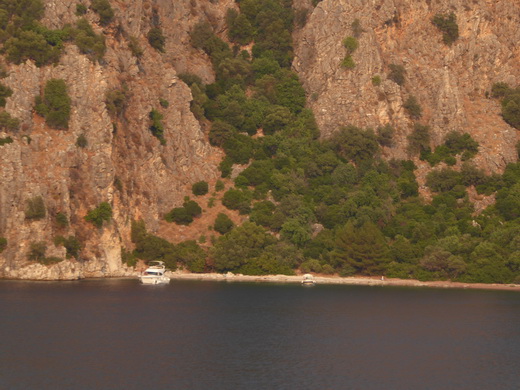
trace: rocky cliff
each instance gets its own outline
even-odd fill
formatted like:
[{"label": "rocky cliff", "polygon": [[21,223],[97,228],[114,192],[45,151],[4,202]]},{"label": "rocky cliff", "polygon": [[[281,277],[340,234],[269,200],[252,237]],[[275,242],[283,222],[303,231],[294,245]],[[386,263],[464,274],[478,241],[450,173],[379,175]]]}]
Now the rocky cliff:
[{"label": "rocky cliff", "polygon": [[[15,92],[7,100],[6,111],[21,120],[21,127],[13,142],[0,147],[0,235],[8,240],[7,248],[0,254],[0,278],[69,279],[92,276],[119,276],[133,273],[121,261],[121,247],[130,247],[130,222],[141,217],[151,231],[157,231],[159,218],[173,207],[180,205],[192,182],[216,179],[220,152],[209,146],[204,128],[190,112],[191,91],[177,76],[188,70],[210,83],[214,78],[210,62],[202,52],[191,48],[188,31],[200,20],[209,20],[219,35],[225,37],[225,12],[236,5],[234,1],[182,0],[119,0],[110,2],[115,12],[115,22],[103,28],[96,13],[88,11],[86,16],[97,32],[105,35],[108,49],[102,62],[93,62],[73,44],[67,44],[58,65],[37,68],[31,60],[19,65],[7,64],[8,76],[1,81]],[[405,158],[407,142],[413,123],[402,107],[408,96],[415,96],[423,109],[421,122],[432,127],[432,146],[440,144],[450,130],[468,131],[481,145],[476,162],[489,172],[499,171],[509,162],[516,161],[515,145],[519,138],[517,132],[501,119],[499,103],[485,96],[494,82],[504,81],[516,86],[520,83],[519,53],[516,46],[520,36],[520,4],[514,1],[460,0],[323,0],[314,7],[309,0],[294,0],[294,8],[308,12],[306,23],[295,31],[295,59],[293,65],[303,83],[323,136],[328,136],[345,124],[374,127],[390,124],[397,130],[393,146],[385,149],[387,158]],[[50,129],[34,111],[34,98],[51,78],[65,79],[72,102],[72,112],[68,130]],[[45,241],[48,246],[47,255],[65,259],[65,249],[52,243],[57,235],[78,237],[85,247],[78,260],[67,260],[52,266],[37,264],[27,259],[30,242]],[[63,0],[46,0],[44,24],[52,29],[77,21],[76,4]],[[451,13],[456,14],[460,37],[453,45],[442,43],[442,35],[431,22],[433,15]],[[114,214],[111,222],[99,229],[83,220],[88,211],[105,201],[112,204]],[[354,20],[360,20],[359,47],[353,55],[355,67],[349,70],[340,65],[346,52],[341,41],[352,34]],[[110,114],[105,103],[106,92],[126,85],[129,95],[124,113],[116,116]],[[162,145],[149,131],[149,111],[159,108],[164,117],[166,145]],[[40,196],[45,200],[46,216],[39,220],[26,220],[26,200]],[[146,33],[156,24],[161,26],[166,42],[164,55],[153,49],[146,40]],[[390,64],[402,65],[406,71],[406,82],[401,86],[387,78]],[[136,37],[144,52],[140,58],[133,56],[128,46],[129,36]],[[65,213],[71,220],[66,228],[56,225],[56,213]],[[85,135],[87,146],[81,149],[76,144],[79,135]],[[373,85],[373,76],[380,76],[381,84]],[[170,103],[167,107],[160,108],[160,99]],[[0,138],[10,135],[0,132]]]},{"label": "rocky cliff", "polygon": [[[222,1],[217,5],[203,1],[155,1],[112,2],[117,21],[104,29],[97,24],[98,16],[89,11],[86,16],[97,31],[106,34],[107,51],[101,64],[92,62],[72,44],[67,45],[58,65],[38,68],[31,61],[18,65],[8,65],[8,77],[2,81],[14,91],[6,106],[7,112],[21,120],[21,129],[13,142],[0,148],[0,233],[10,243],[0,256],[0,276],[9,278],[64,279],[93,276],[119,276],[132,272],[121,263],[121,247],[129,247],[130,221],[142,217],[151,230],[157,229],[160,215],[181,204],[191,182],[215,179],[218,160],[212,157],[217,151],[210,147],[205,138],[203,130],[190,111],[191,91],[176,75],[189,67],[209,82],[213,77],[210,64],[200,52],[190,47],[188,31],[199,18],[213,18],[223,23],[225,10],[233,4]],[[51,77],[66,80],[72,103],[72,110],[68,130],[47,129],[44,121],[33,112],[34,99]],[[27,258],[30,242],[47,242],[47,256],[65,258],[65,248],[52,245],[55,235],[78,237],[85,247],[79,260],[68,260],[49,267],[29,262]],[[66,23],[76,23],[76,4],[68,1],[48,0],[44,21],[49,28],[61,28]],[[105,103],[106,92],[121,87],[124,83],[130,93],[125,113],[116,118],[110,116]],[[87,212],[106,200],[113,206],[114,219],[101,230],[83,220]],[[166,145],[162,146],[149,130],[149,111],[159,107],[160,98],[170,103],[163,109]],[[152,18],[158,18],[166,38],[166,54],[160,54],[149,45],[145,37],[151,25]],[[26,200],[40,196],[45,200],[46,218],[34,221],[25,219]],[[132,55],[121,31],[137,38],[145,53],[139,59]],[[56,213],[63,213],[71,218],[67,228],[59,228],[55,222]],[[77,147],[76,140],[83,134],[88,142],[85,148]]]},{"label": "rocky cliff", "polygon": [[[520,37],[520,4],[514,1],[460,0],[426,0],[422,1],[400,0],[322,0],[314,9],[307,0],[297,0],[296,8],[312,10],[305,25],[297,34],[294,67],[298,72],[309,96],[309,104],[315,114],[323,135],[327,136],[346,124],[375,128],[388,123],[397,129],[397,141],[392,148],[386,150],[388,157],[406,158],[406,137],[411,131],[413,121],[406,115],[403,104],[409,96],[415,96],[424,111],[420,121],[432,127],[432,146],[441,144],[445,134],[453,130],[468,132],[481,144],[477,163],[489,172],[500,171],[506,163],[516,161],[515,145],[518,139],[518,133],[501,119],[499,103],[486,97],[493,83],[504,81],[516,86],[520,81],[519,53],[515,43]],[[460,36],[452,45],[443,44],[442,33],[430,22],[436,14],[455,14]],[[359,47],[353,55],[355,67],[350,70],[340,66],[346,51],[342,44],[345,37],[354,35],[353,22],[358,20]],[[406,72],[405,83],[401,86],[388,78],[390,64],[402,65]],[[374,85],[371,79],[380,75],[381,85]]]}]

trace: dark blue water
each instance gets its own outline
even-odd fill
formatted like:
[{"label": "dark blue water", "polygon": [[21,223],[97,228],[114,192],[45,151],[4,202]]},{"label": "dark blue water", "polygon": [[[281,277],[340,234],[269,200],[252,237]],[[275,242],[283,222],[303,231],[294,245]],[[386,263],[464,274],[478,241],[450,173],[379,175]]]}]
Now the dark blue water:
[{"label": "dark blue water", "polygon": [[0,389],[520,389],[520,294],[514,292],[339,286],[302,287],[298,285],[232,284],[213,282],[173,282],[168,286],[142,286],[135,280],[93,280],[77,282],[46,283],[0,281]]}]

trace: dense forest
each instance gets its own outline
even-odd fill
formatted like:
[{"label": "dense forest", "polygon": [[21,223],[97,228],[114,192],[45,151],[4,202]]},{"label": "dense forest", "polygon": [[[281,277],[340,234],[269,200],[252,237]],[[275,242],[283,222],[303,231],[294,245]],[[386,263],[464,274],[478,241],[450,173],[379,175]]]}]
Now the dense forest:
[{"label": "dense forest", "polygon": [[[211,191],[218,195],[226,208],[248,216],[248,221],[237,227],[225,213],[220,213],[212,229],[219,233],[208,251],[192,240],[175,245],[147,231],[144,221],[137,220],[132,223],[132,238],[135,248],[123,250],[123,261],[133,265],[137,259],[165,261],[170,268],[184,267],[193,272],[211,271],[250,274],[290,274],[296,271],[349,275],[378,275],[425,280],[444,279],[468,282],[501,283],[520,282],[520,164],[509,164],[503,174],[486,175],[471,161],[479,152],[479,144],[467,133],[449,132],[441,145],[431,149],[429,126],[421,121],[421,105],[412,95],[403,106],[415,125],[408,139],[408,160],[388,160],[382,158],[382,148],[393,146],[395,129],[383,124],[375,129],[346,126],[328,139],[322,139],[312,112],[306,106],[306,93],[291,66],[293,58],[292,33],[294,26],[304,24],[306,15],[295,14],[290,0],[240,0],[239,11],[229,9],[227,15],[227,37],[218,37],[210,23],[202,21],[191,30],[191,44],[209,57],[216,76],[214,84],[204,84],[196,74],[181,74],[180,78],[192,89],[191,109],[197,120],[209,124],[209,142],[226,153],[219,167],[222,178],[233,180],[234,186],[224,191],[221,180],[211,189],[205,181],[193,185],[195,200],[187,198],[182,207],[174,208],[163,217],[169,222],[187,225],[204,212],[195,199]],[[35,6],[41,2],[26,0],[35,7],[15,9],[9,1],[0,2],[3,51],[9,61],[17,63],[31,57],[39,66],[55,62],[65,41],[73,42],[94,61],[100,61],[104,52],[104,39],[94,33],[85,18],[61,30],[48,30],[37,22],[43,10]],[[520,91],[505,84],[490,85],[490,96],[502,101],[504,119],[514,127],[520,127]],[[445,44],[451,44],[458,36],[454,14],[436,16],[432,22],[444,36]],[[357,19],[352,25],[352,35],[345,38],[346,57],[342,64],[346,73],[355,66],[352,56],[363,28]],[[425,182],[433,197],[427,201],[421,197],[414,172],[418,158],[432,166]],[[477,214],[468,194],[470,186],[480,194],[495,195],[496,203]],[[103,208],[94,210],[85,218],[100,228],[111,217],[110,204],[102,204]],[[36,102],[36,111],[48,120],[52,107],[50,85]],[[402,86],[406,81],[406,71],[402,66],[390,64],[387,78]],[[164,144],[160,112],[150,112],[150,131]],[[157,25],[148,36],[149,43],[161,53],[164,49],[164,37]],[[111,23],[110,5],[101,0],[94,2],[102,23]],[[81,245],[72,238],[59,237],[58,242],[66,246],[71,256],[78,257]],[[107,107],[117,110],[120,94],[107,95]],[[63,108],[58,108],[58,126],[65,127]],[[36,247],[31,253],[35,260],[46,258]],[[233,168],[239,165],[245,168],[232,178]],[[10,91],[0,89],[4,102]],[[55,89],[63,86],[56,80],[52,80]],[[28,8],[35,17],[27,17],[24,13]],[[372,80],[375,85],[382,80],[378,76]],[[0,238],[0,251],[6,244]],[[78,14],[85,10],[78,5]]]}]

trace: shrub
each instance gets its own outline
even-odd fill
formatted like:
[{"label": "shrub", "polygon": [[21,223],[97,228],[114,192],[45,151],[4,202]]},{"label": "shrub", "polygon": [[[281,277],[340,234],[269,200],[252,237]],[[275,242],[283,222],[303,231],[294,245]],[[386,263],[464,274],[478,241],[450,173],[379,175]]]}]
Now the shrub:
[{"label": "shrub", "polygon": [[121,247],[121,259],[122,263],[123,263],[130,267],[135,267],[137,263],[137,258],[134,253],[130,252],[132,251],[127,251],[125,247]]},{"label": "shrub", "polygon": [[140,58],[143,54],[144,53],[142,48],[139,44],[139,42],[137,38],[131,35],[128,39],[128,47],[130,50],[133,56],[137,57],[135,58]]},{"label": "shrub", "polygon": [[125,84],[121,89],[112,89],[107,91],[105,95],[105,102],[108,112],[113,116],[118,116],[124,113],[127,106],[130,95],[129,90]]},{"label": "shrub", "polygon": [[424,125],[415,124],[413,132],[407,137],[408,145],[407,149],[409,154],[414,155],[426,150],[429,150],[430,136],[429,131],[429,127]]},{"label": "shrub", "polygon": [[67,129],[71,110],[71,100],[67,92],[67,87],[64,80],[60,79],[49,79],[46,84],[43,98],[37,96],[35,110],[44,117],[47,125],[59,129]]},{"label": "shrub", "polygon": [[459,32],[455,14],[453,13],[448,15],[438,14],[433,17],[432,22],[443,34],[443,42],[448,45],[450,45],[457,40],[459,36]]},{"label": "shrub", "polygon": [[78,16],[82,16],[86,14],[87,12],[87,8],[84,4],[78,3],[76,6],[76,15]]},{"label": "shrub", "polygon": [[456,186],[462,182],[462,177],[460,173],[451,169],[440,169],[442,170],[431,171],[427,176],[426,185],[430,187],[432,191],[439,192],[444,192],[452,190]]},{"label": "shrub", "polygon": [[250,209],[250,205],[252,200],[252,196],[251,192],[247,190],[229,189],[224,195],[222,200],[222,204],[229,209],[234,210],[238,210],[240,214],[245,214],[249,213]]},{"label": "shrub", "polygon": [[56,215],[56,221],[57,225],[61,228],[63,228],[67,227],[69,223],[68,218],[66,214],[62,212],[58,212]]},{"label": "shrub", "polygon": [[376,75],[372,77],[371,81],[373,86],[377,86],[381,85],[381,83],[382,81],[380,76],[378,75]]},{"label": "shrub", "polygon": [[162,29],[158,27],[154,27],[149,30],[149,31],[147,35],[147,38],[150,45],[156,50],[162,53],[166,52],[165,51],[164,47],[165,43],[165,37],[163,36]]},{"label": "shrub", "polygon": [[109,222],[112,217],[112,210],[111,205],[107,202],[101,202],[98,207],[88,212],[84,219],[87,221],[93,223],[96,227],[101,228],[103,224],[103,220]]},{"label": "shrub", "polygon": [[377,139],[378,143],[382,146],[391,147],[393,143],[393,137],[395,133],[395,129],[391,126],[388,124],[380,128],[379,126],[377,129]]},{"label": "shrub", "polygon": [[44,262],[47,248],[47,244],[43,241],[38,241],[40,242],[31,242],[30,245],[30,249],[28,255],[29,260],[37,261],[40,262]]},{"label": "shrub", "polygon": [[27,200],[26,203],[25,218],[31,220],[31,219],[36,220],[44,218],[46,215],[46,210],[43,198],[41,196],[37,196]]},{"label": "shrub", "polygon": [[93,61],[102,59],[106,50],[105,39],[102,34],[96,34],[89,23],[85,18],[80,18],[76,24],[76,29],[72,30],[71,34],[74,39],[74,42],[82,54],[86,55]]},{"label": "shrub", "polygon": [[48,42],[44,36],[38,32],[34,31],[20,31],[17,35],[10,38],[5,42],[4,47],[5,52],[9,61],[19,64],[29,59],[33,60],[36,66],[40,67],[52,63],[57,63],[61,54],[61,45],[54,45]]},{"label": "shrub", "polygon": [[346,55],[341,64],[342,66],[343,67],[347,69],[351,69],[355,68],[356,65],[351,55]]},{"label": "shrub", "polygon": [[6,99],[11,96],[13,92],[12,89],[7,86],[3,85],[5,84],[0,83],[0,107],[5,107],[6,103]]},{"label": "shrub", "polygon": [[209,190],[209,187],[207,182],[205,181],[200,181],[198,182],[193,184],[192,189],[192,193],[197,196],[201,196],[207,194]]},{"label": "shrub", "polygon": [[231,230],[235,226],[233,222],[227,215],[223,213],[219,213],[215,221],[214,226],[214,230],[220,233],[221,234],[225,234]]},{"label": "shrub", "polygon": [[56,236],[53,243],[57,246],[64,246],[66,249],[66,257],[69,258],[73,257],[77,259],[79,255],[81,248],[81,244],[75,236],[70,236],[66,238],[62,236]]},{"label": "shrub", "polygon": [[113,20],[114,16],[114,12],[110,5],[109,0],[91,0],[91,9],[99,15],[100,19],[100,24],[104,26],[108,25]]},{"label": "shrub", "polygon": [[217,180],[216,184],[215,185],[215,191],[218,192],[219,192],[225,189],[225,185],[224,184],[221,180]]},{"label": "shrub", "polygon": [[4,111],[3,111],[1,112],[0,113],[0,130],[7,131],[14,131],[18,130],[20,125],[20,121],[16,118],[11,117],[11,116],[8,112]]},{"label": "shrub", "polygon": [[162,122],[163,116],[158,110],[154,109],[152,109],[152,110],[149,114],[149,118],[151,121],[149,128],[152,133],[152,135],[159,139],[161,145],[165,145],[166,143],[165,139],[164,138],[164,127]]},{"label": "shrub", "polygon": [[396,83],[401,86],[404,85],[406,72],[405,68],[401,65],[394,64],[390,64],[389,67],[390,71],[388,75],[388,78]]},{"label": "shrub", "polygon": [[160,105],[164,108],[168,108],[169,106],[169,101],[161,98],[159,100]]},{"label": "shrub", "polygon": [[199,216],[202,212],[202,210],[198,203],[192,200],[187,200],[183,203],[183,207],[174,208],[168,213],[164,217],[167,222],[173,222],[180,225],[188,225],[193,221],[194,217]]},{"label": "shrub", "polygon": [[14,142],[12,138],[8,136],[9,137],[1,138],[0,139],[0,146],[5,146],[3,145],[9,144]]},{"label": "shrub", "polygon": [[0,237],[0,253],[1,253],[6,249],[8,241],[7,240],[5,237]]},{"label": "shrub", "polygon": [[414,95],[408,97],[408,99],[404,102],[403,107],[411,118],[416,120],[421,118],[422,114],[422,109]]},{"label": "shrub", "polygon": [[359,38],[364,31],[361,25],[361,24],[360,20],[356,18],[352,23],[351,26],[353,33],[353,34],[355,38]]},{"label": "shrub", "polygon": [[88,141],[85,135],[84,134],[80,134],[77,138],[76,143],[77,146],[81,148],[83,148],[87,147],[88,143]]},{"label": "shrub", "polygon": [[347,54],[351,55],[352,54],[356,51],[359,46],[359,42],[358,41],[355,37],[349,36],[350,37],[346,37],[343,41],[343,45],[346,49],[347,50]]}]

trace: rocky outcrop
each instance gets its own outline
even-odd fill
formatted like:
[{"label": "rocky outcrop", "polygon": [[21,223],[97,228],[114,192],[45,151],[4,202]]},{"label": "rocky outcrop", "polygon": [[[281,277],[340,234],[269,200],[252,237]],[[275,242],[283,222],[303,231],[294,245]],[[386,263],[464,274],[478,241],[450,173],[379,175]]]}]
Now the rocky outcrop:
[{"label": "rocky outcrop", "polygon": [[[403,102],[411,95],[415,96],[423,109],[422,122],[432,127],[432,146],[440,144],[445,134],[452,130],[467,131],[480,143],[481,152],[476,159],[479,165],[489,171],[500,171],[506,163],[516,161],[515,145],[519,137],[517,132],[501,120],[499,103],[485,97],[494,82],[504,81],[517,86],[520,82],[519,54],[514,45],[520,37],[520,5],[516,2],[502,2],[450,0],[428,1],[396,0],[322,0],[313,10],[309,0],[298,0],[295,6],[300,9],[312,9],[305,25],[296,35],[296,55],[293,65],[298,72],[309,97],[309,105],[314,111],[323,136],[328,136],[346,124],[375,128],[389,123],[396,128],[395,146],[384,151],[388,157],[406,158],[407,135],[411,132],[412,122],[403,108]],[[460,37],[452,46],[442,43],[442,35],[430,21],[435,14],[456,14]],[[343,38],[353,35],[352,24],[357,18],[362,28],[358,48],[352,56],[357,66],[349,71],[340,65],[347,51],[342,45]],[[403,65],[406,70],[406,83],[401,87],[388,78],[390,64]],[[382,84],[375,86],[371,79],[378,74]]]},{"label": "rocky outcrop", "polygon": [[[138,1],[134,2],[111,2],[116,14],[116,21],[104,29],[108,50],[100,64],[79,53],[75,45],[68,43],[58,65],[38,68],[30,61],[17,66],[10,64],[8,77],[2,81],[14,90],[5,110],[22,121],[20,132],[14,137],[14,142],[0,147],[0,236],[8,238],[8,246],[0,255],[0,277],[32,279],[74,279],[82,277],[124,276],[132,272],[121,263],[121,247],[130,247],[130,227],[132,219],[143,218],[151,231],[155,231],[162,214],[181,204],[191,183],[201,180],[211,180],[217,177],[218,152],[209,146],[203,128],[190,112],[191,91],[176,75],[189,67],[210,82],[213,77],[210,64],[202,53],[190,47],[188,31],[199,19],[213,18],[222,24],[229,0],[215,5],[205,1]],[[72,110],[68,130],[51,129],[33,112],[34,98],[51,78],[65,79],[72,102]],[[52,266],[46,266],[29,261],[27,255],[31,243],[43,241],[47,244],[47,256],[65,258],[65,248],[53,246],[54,238],[58,236],[77,236],[84,246],[79,260],[67,260]],[[51,28],[60,28],[66,23],[76,23],[75,4],[61,0],[47,0],[44,22]],[[106,91],[122,88],[123,83],[130,92],[124,113],[118,116],[110,115],[105,104]],[[100,230],[84,220],[86,213],[104,201],[111,202],[113,209],[113,219]],[[166,53],[162,54],[150,47],[145,37],[152,23],[159,23],[166,38]],[[25,219],[26,200],[39,196],[45,200],[46,216],[40,220]],[[163,115],[165,146],[149,132],[149,114],[152,109],[159,109]],[[145,52],[140,59],[133,56],[128,48],[128,36],[136,37]],[[66,214],[70,220],[68,227],[58,227],[55,217],[58,212]],[[86,16],[99,34],[103,30],[97,23],[97,15],[89,11]],[[81,134],[88,140],[85,148],[77,147],[76,142]],[[160,98],[170,103],[167,108],[160,108]],[[0,138],[9,135],[0,132]]]}]

